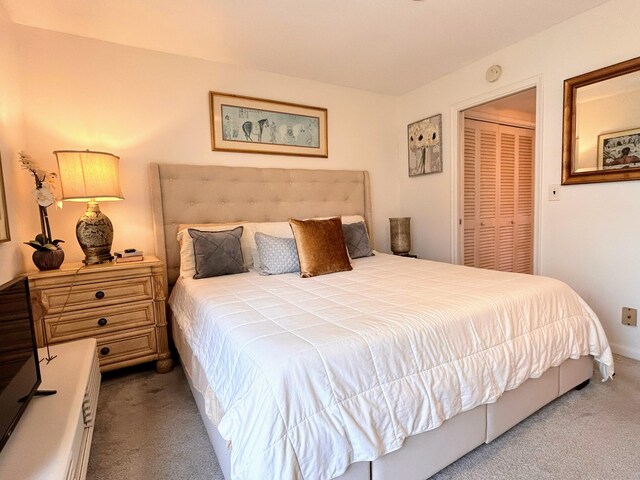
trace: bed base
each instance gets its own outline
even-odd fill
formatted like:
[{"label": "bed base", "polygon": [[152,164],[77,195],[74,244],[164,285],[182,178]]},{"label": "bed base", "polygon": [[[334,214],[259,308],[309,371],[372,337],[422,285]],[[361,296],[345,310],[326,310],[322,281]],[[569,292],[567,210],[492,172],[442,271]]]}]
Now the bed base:
[{"label": "bed base", "polygon": [[[569,359],[559,366],[550,368],[540,378],[531,378],[514,390],[506,392],[493,404],[481,405],[469,411],[461,413],[443,423],[439,428],[407,438],[401,448],[372,461],[354,463],[336,480],[386,480],[394,478],[406,480],[423,480],[431,476],[482,444],[490,442],[553,400],[574,388],[581,389],[587,385],[593,373],[593,358],[588,355],[575,360]],[[224,440],[206,413],[204,396],[192,385],[191,377],[187,374],[187,379],[225,478],[230,479],[230,455]],[[192,358],[190,347],[183,339],[181,331],[172,318],[172,327],[174,342],[182,358]]]}]

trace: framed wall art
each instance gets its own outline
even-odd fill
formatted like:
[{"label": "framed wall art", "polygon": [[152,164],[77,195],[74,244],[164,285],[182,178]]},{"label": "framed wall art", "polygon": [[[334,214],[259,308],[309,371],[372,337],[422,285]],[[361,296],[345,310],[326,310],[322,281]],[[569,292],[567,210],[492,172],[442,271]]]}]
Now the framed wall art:
[{"label": "framed wall art", "polygon": [[408,125],[408,163],[409,177],[441,172],[443,167],[441,145],[442,115],[438,114]]},{"label": "framed wall art", "polygon": [[607,170],[627,168],[636,168],[640,167],[640,128],[604,134],[598,136],[598,167],[603,170]]},{"label": "framed wall art", "polygon": [[6,199],[2,168],[2,160],[0,156],[0,242],[5,242],[10,240],[9,224],[8,220]]},{"label": "framed wall art", "polygon": [[327,109],[296,104],[215,92],[210,92],[212,147],[213,151],[220,151],[320,157],[328,157],[327,120]]}]

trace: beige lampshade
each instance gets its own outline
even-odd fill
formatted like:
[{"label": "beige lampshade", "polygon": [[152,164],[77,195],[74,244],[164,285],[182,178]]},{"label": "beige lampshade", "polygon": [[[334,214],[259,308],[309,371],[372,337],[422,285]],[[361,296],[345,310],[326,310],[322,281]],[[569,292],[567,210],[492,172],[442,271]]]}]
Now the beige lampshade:
[{"label": "beige lampshade", "polygon": [[63,201],[80,201],[87,202],[93,200],[98,202],[123,199],[119,178],[119,157],[109,153],[102,152],[61,150],[53,152],[57,159]]}]

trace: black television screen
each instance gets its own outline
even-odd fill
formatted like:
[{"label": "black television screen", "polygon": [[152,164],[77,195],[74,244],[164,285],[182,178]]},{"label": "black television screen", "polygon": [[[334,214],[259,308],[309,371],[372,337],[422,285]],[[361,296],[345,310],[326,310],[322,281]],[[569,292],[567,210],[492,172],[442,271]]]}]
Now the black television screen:
[{"label": "black television screen", "polygon": [[27,277],[20,277],[0,286],[0,450],[4,447],[20,417],[39,386],[41,380],[35,335],[33,326]]}]

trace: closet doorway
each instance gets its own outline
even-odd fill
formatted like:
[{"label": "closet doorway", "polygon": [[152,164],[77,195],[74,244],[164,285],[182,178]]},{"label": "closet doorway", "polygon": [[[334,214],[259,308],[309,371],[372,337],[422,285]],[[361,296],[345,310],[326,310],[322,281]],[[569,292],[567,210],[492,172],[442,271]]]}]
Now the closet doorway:
[{"label": "closet doorway", "polygon": [[533,270],[535,200],[534,196],[536,99],[536,88],[525,91],[468,109],[463,112],[464,120],[460,182],[459,252],[464,265],[497,270],[532,274]]}]

